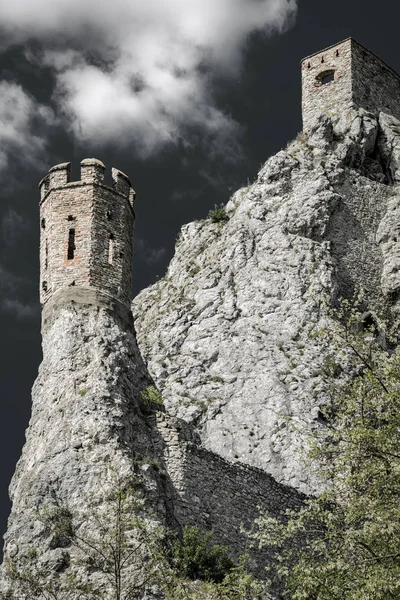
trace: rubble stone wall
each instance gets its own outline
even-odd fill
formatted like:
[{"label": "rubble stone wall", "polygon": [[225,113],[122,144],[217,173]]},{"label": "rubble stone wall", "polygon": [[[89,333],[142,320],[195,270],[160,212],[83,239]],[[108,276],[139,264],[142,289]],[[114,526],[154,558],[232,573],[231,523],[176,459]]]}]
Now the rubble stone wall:
[{"label": "rubble stone wall", "polygon": [[181,420],[160,412],[157,416],[159,432],[163,441],[163,452],[168,478],[175,492],[174,503],[174,516],[179,525],[198,526],[202,531],[214,531],[215,541],[228,547],[233,556],[237,557],[245,552],[249,552],[258,575],[262,577],[264,569],[272,560],[268,551],[251,548],[251,538],[244,532],[254,530],[254,522],[261,511],[278,518],[284,518],[286,510],[300,508],[304,497],[293,489],[279,483],[262,470],[238,463],[232,463],[205,449],[191,426]]}]

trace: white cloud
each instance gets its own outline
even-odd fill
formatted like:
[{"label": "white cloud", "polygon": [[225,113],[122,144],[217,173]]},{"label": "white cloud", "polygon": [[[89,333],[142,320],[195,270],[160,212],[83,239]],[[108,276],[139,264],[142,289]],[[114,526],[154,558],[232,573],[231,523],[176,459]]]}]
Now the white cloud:
[{"label": "white cloud", "polygon": [[51,109],[40,104],[16,83],[11,81],[0,81],[0,172],[13,167],[13,159],[35,167],[41,166],[44,159],[46,147],[45,134],[48,125],[54,124],[54,116]]},{"label": "white cloud", "polygon": [[79,140],[96,145],[110,143],[132,145],[140,155],[146,156],[166,144],[180,140],[190,143],[192,138],[207,145],[210,155],[222,154],[232,161],[239,151],[237,139],[241,129],[232,119],[216,107],[212,86],[212,74],[234,77],[240,71],[246,42],[254,31],[282,31],[296,13],[296,0],[112,0],[12,0],[0,0],[1,23],[8,43],[25,42],[33,38],[41,47],[35,58],[39,65],[48,65],[55,71],[57,86],[55,98],[73,133]]}]

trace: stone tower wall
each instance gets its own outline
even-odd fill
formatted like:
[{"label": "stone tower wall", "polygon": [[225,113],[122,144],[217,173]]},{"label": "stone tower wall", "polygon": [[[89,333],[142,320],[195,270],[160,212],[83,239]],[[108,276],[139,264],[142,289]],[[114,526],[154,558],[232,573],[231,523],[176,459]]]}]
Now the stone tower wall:
[{"label": "stone tower wall", "polygon": [[321,114],[346,116],[354,109],[362,108],[375,113],[383,111],[400,119],[400,77],[371,52],[353,40],[348,39],[306,58],[301,62],[302,80],[302,106],[303,126],[304,130],[309,130]]},{"label": "stone tower wall", "polygon": [[357,108],[358,106],[375,113],[382,111],[400,119],[400,77],[383,62],[373,54],[358,44],[353,41],[352,52],[352,81],[354,102]]},{"label": "stone tower wall", "polygon": [[[351,78],[352,44],[350,39],[324,50],[303,60],[301,64],[302,76],[302,104],[303,126],[304,130],[309,129],[321,113],[329,114],[341,111],[350,111],[352,106],[352,83]],[[319,79],[323,74],[335,70],[335,79],[325,84]]]},{"label": "stone tower wall", "polygon": [[41,239],[40,246],[40,264],[41,270],[40,285],[41,303],[45,303],[57,292],[63,289],[71,290],[75,287],[92,289],[113,297],[128,306],[131,299],[132,278],[131,274],[133,231],[133,205],[134,193],[126,176],[116,169],[112,170],[114,188],[104,185],[104,165],[95,159],[85,159],[81,164],[81,180],[70,183],[70,164],[66,163],[53,167],[46,178],[40,184],[41,195],[40,212]]}]

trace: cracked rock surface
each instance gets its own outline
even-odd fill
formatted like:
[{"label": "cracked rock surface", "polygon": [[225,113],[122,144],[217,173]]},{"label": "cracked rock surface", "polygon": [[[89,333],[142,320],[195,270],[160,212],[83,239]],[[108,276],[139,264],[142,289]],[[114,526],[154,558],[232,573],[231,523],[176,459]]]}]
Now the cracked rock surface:
[{"label": "cracked rock surface", "polygon": [[184,225],[165,278],[138,294],[132,305],[139,348],[169,412],[196,425],[204,446],[231,461],[238,461],[259,467],[280,481],[309,493],[318,485],[312,467],[304,457],[309,431],[318,425],[319,407],[328,401],[323,369],[326,357],[318,339],[309,337],[321,321],[320,300],[324,296],[333,302],[340,297],[352,297],[359,288],[363,289],[370,309],[388,305],[395,311],[400,284],[400,252],[399,209],[400,123],[386,114],[376,116],[361,110],[353,113],[347,121],[322,116],[316,127],[308,134],[300,134],[294,142],[266,162],[253,185],[235,192],[226,205],[227,221],[213,222],[209,219]]},{"label": "cracked rock surface", "polygon": [[[40,585],[49,585],[53,582],[60,594],[70,574],[69,563],[75,565],[74,576],[95,585],[107,595],[109,585],[107,577],[94,572],[80,555],[77,547],[47,531],[42,516],[61,507],[73,516],[73,526],[81,535],[81,529],[101,505],[105,511],[104,522],[112,521],[113,513],[108,514],[105,499],[113,488],[113,478],[124,480],[133,474],[133,459],[135,455],[151,454],[152,448],[151,434],[138,407],[140,391],[149,384],[148,375],[138,352],[133,331],[119,323],[115,316],[101,308],[78,306],[65,306],[57,311],[56,317],[43,336],[43,360],[32,393],[32,414],[22,456],[18,463],[10,488],[10,497],[13,504],[5,537],[4,558],[0,581],[0,597],[8,598],[6,591],[21,592],[12,598],[45,597],[39,593],[24,595],[20,590],[21,578],[11,582],[5,576],[5,567],[10,559],[22,575],[29,576]],[[141,473],[151,508],[163,516],[164,508],[158,492],[156,479],[143,471]],[[96,532],[97,523],[91,523],[92,530],[85,534],[88,538]],[[76,598],[66,593],[65,598]],[[92,581],[91,577],[101,577]]]}]

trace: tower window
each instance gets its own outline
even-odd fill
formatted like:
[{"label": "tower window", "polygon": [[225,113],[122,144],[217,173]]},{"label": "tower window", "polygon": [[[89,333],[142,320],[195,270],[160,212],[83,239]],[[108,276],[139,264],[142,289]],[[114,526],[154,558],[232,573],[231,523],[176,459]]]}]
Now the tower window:
[{"label": "tower window", "polygon": [[46,291],[47,293],[48,289],[47,281],[43,281],[42,284],[42,289],[45,293]]},{"label": "tower window", "polygon": [[337,48],[336,53],[337,58],[339,55],[339,51]]},{"label": "tower window", "polygon": [[323,56],[322,55],[321,62],[322,63],[326,62],[325,61]]},{"label": "tower window", "polygon": [[46,238],[45,247],[45,269],[49,268],[48,267],[48,241]]},{"label": "tower window", "polygon": [[107,220],[110,220],[108,221],[112,220],[112,212],[108,210],[106,213]]},{"label": "tower window", "polygon": [[114,254],[114,238],[113,234],[110,234],[109,238],[108,257],[108,262],[109,264],[113,264]]},{"label": "tower window", "polygon": [[325,71],[321,73],[317,76],[316,81],[317,85],[325,85],[329,83],[334,81],[335,70],[330,70],[329,71]]},{"label": "tower window", "polygon": [[71,222],[69,221],[74,221],[75,219],[75,217],[71,215],[68,215],[67,220],[67,221]]},{"label": "tower window", "polygon": [[41,221],[41,228],[44,229],[45,229],[45,218],[42,218]]},{"label": "tower window", "polygon": [[68,246],[67,259],[71,261],[74,257],[75,247],[75,229],[71,229],[69,231],[68,242]]}]

